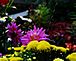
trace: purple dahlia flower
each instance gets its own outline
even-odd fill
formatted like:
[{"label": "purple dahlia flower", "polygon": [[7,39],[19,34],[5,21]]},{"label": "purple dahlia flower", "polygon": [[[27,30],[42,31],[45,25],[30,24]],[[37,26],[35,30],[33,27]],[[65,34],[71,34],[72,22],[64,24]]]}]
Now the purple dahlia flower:
[{"label": "purple dahlia flower", "polygon": [[20,37],[22,37],[22,33],[20,32],[22,32],[20,28],[19,30],[18,27],[15,22],[11,22],[11,23],[7,25],[8,30],[7,35],[8,37],[12,39],[12,41],[16,44],[20,43]]},{"label": "purple dahlia flower", "polygon": [[40,28],[36,28],[36,26],[34,26],[34,29],[27,32],[26,35],[25,35],[21,37],[21,41],[23,45],[27,45],[30,41],[36,40],[39,41],[44,40],[48,40],[50,39],[46,37],[49,35],[45,34],[45,28],[43,31],[43,28],[38,29]]}]

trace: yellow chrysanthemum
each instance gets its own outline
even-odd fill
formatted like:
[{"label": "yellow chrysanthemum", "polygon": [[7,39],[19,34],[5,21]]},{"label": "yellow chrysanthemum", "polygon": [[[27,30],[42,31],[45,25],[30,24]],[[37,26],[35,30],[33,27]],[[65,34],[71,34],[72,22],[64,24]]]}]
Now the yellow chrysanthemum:
[{"label": "yellow chrysanthemum", "polygon": [[58,58],[56,58],[52,61],[63,61],[65,60]]},{"label": "yellow chrysanthemum", "polygon": [[26,50],[26,46],[22,45],[21,48],[22,48],[21,52],[27,51]]},{"label": "yellow chrysanthemum", "polygon": [[52,50],[57,50],[55,51],[59,50],[63,52],[65,52],[70,49],[62,47],[61,47],[53,45],[50,46],[54,49]]},{"label": "yellow chrysanthemum", "polygon": [[56,46],[54,45],[49,45],[52,47],[56,48]]},{"label": "yellow chrysanthemum", "polygon": [[56,49],[62,51],[62,52],[66,52],[68,50],[66,48],[62,47],[56,47]]},{"label": "yellow chrysanthemum", "polygon": [[57,46],[53,45],[49,45],[51,46],[52,49],[53,47],[53,51],[54,49],[55,51]]},{"label": "yellow chrysanthemum", "polygon": [[0,58],[0,61],[8,61],[8,59],[6,58]]},{"label": "yellow chrysanthemum", "polygon": [[23,58],[19,57],[10,57],[9,60],[12,61],[23,61]]},{"label": "yellow chrysanthemum", "polygon": [[68,59],[71,61],[76,61],[76,52],[73,52],[75,53],[70,54],[65,58]]},{"label": "yellow chrysanthemum", "polygon": [[20,53],[15,51],[14,54],[16,56],[20,55],[18,54]]},{"label": "yellow chrysanthemum", "polygon": [[48,45],[46,46],[50,46],[50,43],[44,40],[43,40],[41,41],[40,41],[38,45],[43,44]]},{"label": "yellow chrysanthemum", "polygon": [[30,58],[28,58],[27,61],[32,61],[32,59]]},{"label": "yellow chrysanthemum", "polygon": [[14,57],[14,54],[12,54],[11,57]]},{"label": "yellow chrysanthemum", "polygon": [[71,49],[67,48],[65,49],[68,51]]},{"label": "yellow chrysanthemum", "polygon": [[36,49],[36,48],[38,45],[38,41],[34,40],[35,41],[31,41],[26,47],[26,50]]},{"label": "yellow chrysanthemum", "polygon": [[8,50],[12,50],[11,46],[10,48],[9,46]]},{"label": "yellow chrysanthemum", "polygon": [[27,47],[23,45],[20,47],[24,48]]},{"label": "yellow chrysanthemum", "polygon": [[50,44],[46,41],[40,41],[37,47],[37,50],[42,51],[46,51],[46,52],[50,51]]},{"label": "yellow chrysanthemum", "polygon": [[7,54],[4,56],[12,56],[12,54]]},{"label": "yellow chrysanthemum", "polygon": [[14,50],[17,51],[23,50],[23,48],[21,47],[14,47]]},{"label": "yellow chrysanthemum", "polygon": [[33,57],[33,59],[36,59],[36,57]]}]

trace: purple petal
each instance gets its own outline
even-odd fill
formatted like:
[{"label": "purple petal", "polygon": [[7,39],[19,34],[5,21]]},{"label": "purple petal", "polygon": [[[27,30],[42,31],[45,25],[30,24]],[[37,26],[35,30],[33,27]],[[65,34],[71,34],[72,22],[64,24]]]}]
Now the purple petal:
[{"label": "purple petal", "polygon": [[38,40],[51,40],[48,38],[41,38]]},{"label": "purple petal", "polygon": [[39,35],[42,37],[43,36],[45,36],[45,28]]},{"label": "purple petal", "polygon": [[37,28],[37,33],[39,30],[39,28]]},{"label": "purple petal", "polygon": [[34,24],[34,32],[36,32],[36,26]]},{"label": "purple petal", "polygon": [[10,25],[8,23],[7,28],[10,28]]},{"label": "purple petal", "polygon": [[41,31],[42,33],[43,28],[41,28],[37,34],[40,35]]}]

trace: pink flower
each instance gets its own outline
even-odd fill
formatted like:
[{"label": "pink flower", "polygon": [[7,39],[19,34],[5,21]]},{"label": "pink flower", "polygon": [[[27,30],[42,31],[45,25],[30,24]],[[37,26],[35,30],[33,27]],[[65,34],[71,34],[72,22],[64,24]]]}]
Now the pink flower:
[{"label": "pink flower", "polygon": [[44,40],[48,40],[50,39],[46,37],[49,35],[45,34],[45,28],[43,31],[43,28],[38,29],[40,28],[36,28],[36,26],[34,26],[34,29],[27,32],[27,34],[22,37],[21,40],[23,45],[27,45],[30,41],[36,40],[39,41]]},{"label": "pink flower", "polygon": [[7,36],[12,39],[12,40],[16,45],[19,41],[20,44],[20,38],[22,35],[21,31],[22,33],[21,29],[18,29],[18,27],[15,22],[11,22],[11,24],[8,24],[7,27],[8,29]]}]

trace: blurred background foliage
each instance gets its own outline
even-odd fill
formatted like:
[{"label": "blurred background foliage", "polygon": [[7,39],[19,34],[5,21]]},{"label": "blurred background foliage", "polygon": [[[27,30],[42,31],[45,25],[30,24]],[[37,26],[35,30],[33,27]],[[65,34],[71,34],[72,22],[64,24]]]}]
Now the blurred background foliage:
[{"label": "blurred background foliage", "polygon": [[[45,4],[47,8],[50,8],[50,21],[63,21],[66,20],[64,21],[68,20],[69,21],[75,19],[76,16],[75,15],[76,11],[75,13],[76,7],[76,5],[75,0],[28,0],[30,1],[26,0],[22,0],[19,2],[19,0],[15,0],[15,3],[19,3],[22,1],[23,1],[24,4],[30,6],[31,4],[33,8],[35,8],[40,4],[46,3]],[[37,7],[37,9],[38,9],[38,8]]]}]

